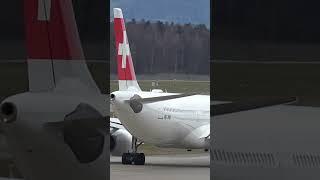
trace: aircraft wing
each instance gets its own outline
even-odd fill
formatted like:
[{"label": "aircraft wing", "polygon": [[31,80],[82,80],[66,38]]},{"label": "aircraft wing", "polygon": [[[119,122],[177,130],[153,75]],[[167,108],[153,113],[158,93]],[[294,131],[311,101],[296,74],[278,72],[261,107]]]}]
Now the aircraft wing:
[{"label": "aircraft wing", "polygon": [[298,99],[295,97],[288,97],[290,98],[284,97],[286,98],[278,97],[270,97],[266,98],[256,98],[252,100],[241,101],[237,102],[227,103],[219,103],[217,104],[211,103],[210,108],[211,108],[210,115],[211,117],[216,116],[233,113],[243,111],[251,110],[270,106],[285,104],[290,104],[296,101]]},{"label": "aircraft wing", "polygon": [[222,104],[233,103],[230,101],[212,101],[211,100],[210,105],[215,105]]},{"label": "aircraft wing", "polygon": [[129,100],[124,101],[128,103],[129,103],[133,101],[146,104],[147,103],[151,103],[156,102],[169,100],[174,99],[190,96],[196,95],[199,93],[185,93],[181,94],[177,94],[164,96],[150,97],[146,98],[142,98],[138,96],[133,96],[135,97]]},{"label": "aircraft wing", "polygon": [[[216,116],[234,113],[242,111],[252,110],[265,107],[278,105],[287,104],[291,104],[297,101],[296,97],[285,98],[273,97],[268,97],[268,99],[264,98],[256,98],[253,100],[240,101],[236,102],[218,101],[211,101],[210,106],[211,106],[210,115],[211,117]],[[210,139],[210,125],[208,125],[209,130],[207,131],[205,130],[201,136],[201,138],[205,137],[206,139]]]}]

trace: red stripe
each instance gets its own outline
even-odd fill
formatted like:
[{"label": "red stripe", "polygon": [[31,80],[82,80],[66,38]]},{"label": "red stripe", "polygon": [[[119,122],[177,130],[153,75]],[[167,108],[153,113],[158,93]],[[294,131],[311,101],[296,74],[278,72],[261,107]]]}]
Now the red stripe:
[{"label": "red stripe", "polygon": [[127,29],[125,27],[124,19],[120,18],[114,18],[114,29],[117,34],[117,32],[121,32]]},{"label": "red stripe", "polygon": [[62,59],[66,60],[70,59],[82,59],[84,58],[81,46],[77,28],[74,16],[71,0],[51,0],[51,12],[49,21],[38,21],[38,0],[24,0],[25,13],[25,17],[26,39],[28,58],[31,59]]},{"label": "red stripe", "polygon": [[126,57],[126,68],[122,68],[122,55],[118,55],[119,47],[120,42],[122,44],[124,39],[123,38],[123,33],[126,29],[125,26],[124,19],[120,18],[115,18],[114,21],[114,28],[116,44],[117,61],[118,77],[119,80],[136,80],[136,78],[133,64],[131,54],[130,55]]}]

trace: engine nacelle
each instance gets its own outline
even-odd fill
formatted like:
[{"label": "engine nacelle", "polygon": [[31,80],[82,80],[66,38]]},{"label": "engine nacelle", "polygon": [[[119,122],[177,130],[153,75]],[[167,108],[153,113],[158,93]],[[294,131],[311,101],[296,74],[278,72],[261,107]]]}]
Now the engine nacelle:
[{"label": "engine nacelle", "polygon": [[112,155],[117,156],[122,156],[123,153],[132,152],[132,135],[127,131],[123,129],[118,129],[118,130],[111,134],[110,137],[110,151]]}]

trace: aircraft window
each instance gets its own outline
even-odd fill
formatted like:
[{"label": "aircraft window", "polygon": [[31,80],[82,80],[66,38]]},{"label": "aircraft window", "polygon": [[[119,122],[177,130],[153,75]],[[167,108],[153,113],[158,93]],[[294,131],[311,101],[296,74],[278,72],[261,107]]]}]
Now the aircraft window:
[{"label": "aircraft window", "polygon": [[259,160],[261,163],[265,163],[265,157],[264,159],[265,155],[264,157],[265,154],[263,153],[261,154],[259,154]]},{"label": "aircraft window", "polygon": [[243,153],[239,153],[241,157],[242,161],[242,163],[246,163],[246,159]]},{"label": "aircraft window", "polygon": [[223,151],[222,150],[221,154],[223,158],[221,159],[224,161],[228,160],[227,159],[226,153]]},{"label": "aircraft window", "polygon": [[218,161],[222,160],[222,158],[221,154],[219,150],[214,150],[214,151],[213,155],[214,153],[213,159]]},{"label": "aircraft window", "polygon": [[253,157],[253,160],[256,165],[258,162],[258,157],[257,159],[258,154],[254,153],[252,153]]},{"label": "aircraft window", "polygon": [[230,157],[229,152],[223,153],[227,156],[224,157],[227,157],[223,159],[225,160],[223,161],[230,162]]},{"label": "aircraft window", "polygon": [[256,156],[256,154],[254,153],[250,153],[250,155],[252,159],[252,163],[255,164],[257,163]]},{"label": "aircraft window", "polygon": [[252,163],[252,161],[251,157],[252,157],[250,153],[246,153],[247,164],[248,163]]},{"label": "aircraft window", "polygon": [[264,154],[260,153],[258,155],[258,161],[259,163],[263,163],[264,162],[262,157],[263,155]]},{"label": "aircraft window", "polygon": [[255,154],[251,152],[250,151],[249,155],[251,159],[252,164],[255,164],[256,163]]},{"label": "aircraft window", "polygon": [[260,152],[226,152],[222,150],[213,150],[212,156],[214,156],[212,158],[214,162],[224,163],[232,165],[244,165],[257,166],[270,167],[274,167],[276,164],[274,157],[272,153]]},{"label": "aircraft window", "polygon": [[234,155],[236,163],[237,162],[238,162],[242,163],[241,158],[240,160],[239,153],[237,151]]},{"label": "aircraft window", "polygon": [[230,154],[230,162],[234,163],[234,159],[233,152],[228,153]]},{"label": "aircraft window", "polygon": [[293,155],[291,157],[293,165],[297,167],[310,168],[315,168],[315,167],[319,168],[320,166],[320,156],[319,154],[303,153],[297,153]]}]

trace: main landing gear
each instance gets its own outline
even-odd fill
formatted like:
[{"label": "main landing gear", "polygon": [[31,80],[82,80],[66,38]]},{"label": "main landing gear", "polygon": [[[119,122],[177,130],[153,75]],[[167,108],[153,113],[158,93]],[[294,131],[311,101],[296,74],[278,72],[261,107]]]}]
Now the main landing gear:
[{"label": "main landing gear", "polygon": [[133,152],[129,153],[124,153],[122,156],[122,164],[127,164],[144,165],[145,163],[145,157],[144,153],[137,153],[138,146],[139,147],[142,143],[142,142],[138,144],[137,141],[138,140],[134,137],[132,137],[132,146]]}]

